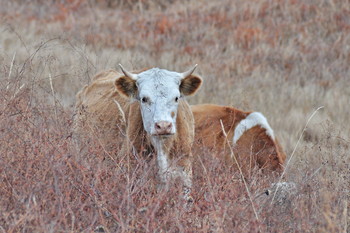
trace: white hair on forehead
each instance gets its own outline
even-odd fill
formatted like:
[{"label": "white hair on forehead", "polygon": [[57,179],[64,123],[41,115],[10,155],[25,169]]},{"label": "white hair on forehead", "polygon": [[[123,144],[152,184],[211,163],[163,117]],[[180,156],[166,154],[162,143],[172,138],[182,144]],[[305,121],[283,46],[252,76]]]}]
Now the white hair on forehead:
[{"label": "white hair on forehead", "polygon": [[275,140],[274,135],[274,133],[272,129],[268,123],[266,117],[265,119],[264,115],[259,112],[255,112],[251,113],[243,120],[237,125],[234,132],[233,143],[236,144],[240,137],[247,131],[252,128],[256,126],[259,126],[265,129],[266,129],[266,134],[272,138],[274,140]]},{"label": "white hair on forehead", "polygon": [[181,74],[173,71],[169,71],[165,69],[153,68],[138,74],[138,82],[141,83],[148,80],[152,79],[152,81],[159,82],[161,85],[162,83],[162,82],[166,81],[170,78],[173,78],[176,83],[180,84],[180,80]]}]

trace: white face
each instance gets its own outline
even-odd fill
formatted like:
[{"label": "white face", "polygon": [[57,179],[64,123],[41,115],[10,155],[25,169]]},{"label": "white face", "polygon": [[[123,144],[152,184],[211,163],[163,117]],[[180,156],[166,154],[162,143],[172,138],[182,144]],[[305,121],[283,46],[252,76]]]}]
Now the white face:
[{"label": "white face", "polygon": [[181,96],[192,95],[197,91],[201,84],[201,78],[192,74],[196,66],[184,73],[179,73],[157,68],[151,69],[138,74],[134,74],[127,71],[120,65],[122,70],[125,75],[118,78],[115,83],[116,87],[120,94],[133,99],[137,99],[140,103],[143,123],[144,128],[147,133],[152,136],[168,136],[176,133],[176,120],[179,103]]},{"label": "white face", "polygon": [[180,98],[180,93],[181,73],[173,72],[163,69],[153,68],[137,75],[137,79],[136,83],[138,91],[137,98],[140,103],[144,128],[149,135],[156,136],[172,135],[176,133],[176,120],[178,105]]}]

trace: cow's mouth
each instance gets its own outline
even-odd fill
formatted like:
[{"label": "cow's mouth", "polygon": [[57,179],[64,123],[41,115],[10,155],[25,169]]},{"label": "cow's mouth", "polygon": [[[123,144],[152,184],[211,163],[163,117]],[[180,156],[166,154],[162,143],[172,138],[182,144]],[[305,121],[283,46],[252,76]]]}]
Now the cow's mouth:
[{"label": "cow's mouth", "polygon": [[164,134],[153,134],[150,136],[158,137],[162,137],[160,138],[164,137],[165,138],[170,137],[176,134],[174,133],[168,133]]}]

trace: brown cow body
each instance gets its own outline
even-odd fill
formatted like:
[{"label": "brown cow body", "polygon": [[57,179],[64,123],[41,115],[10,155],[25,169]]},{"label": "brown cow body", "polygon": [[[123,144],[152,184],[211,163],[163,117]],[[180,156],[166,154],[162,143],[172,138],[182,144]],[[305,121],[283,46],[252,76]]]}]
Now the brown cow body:
[{"label": "brown cow body", "polygon": [[114,84],[118,77],[123,75],[113,70],[102,72],[95,76],[93,81],[90,85],[86,85],[76,96],[76,110],[74,131],[83,141],[88,137],[92,137],[99,140],[106,151],[111,153],[122,146],[117,142],[121,141],[126,129],[124,111],[128,108],[129,102],[128,100],[124,98],[117,92]]},{"label": "brown cow body", "polygon": [[82,89],[77,95],[75,125],[75,132],[81,135],[95,135],[110,152],[114,150],[119,153],[118,149],[123,148],[123,152],[156,152],[161,186],[167,186],[169,179],[179,177],[183,180],[185,189],[185,197],[188,193],[192,182],[191,148],[194,138],[194,118],[190,107],[183,96],[193,94],[199,87],[201,83],[200,77],[191,74],[194,70],[183,73],[178,73],[156,68],[136,74],[123,70],[124,74],[113,71],[102,72],[95,77],[93,82]]},{"label": "brown cow body", "polygon": [[[233,164],[234,160],[228,144],[229,143],[238,162],[245,174],[250,171],[256,166],[264,171],[275,171],[279,172],[283,171],[283,164],[286,157],[282,149],[266,119],[261,113],[253,112],[244,112],[231,107],[206,104],[207,105],[197,105],[191,106],[195,119],[195,151],[202,150],[204,146],[213,154],[224,158],[228,161]],[[225,133],[223,131],[222,127],[224,127]],[[227,138],[225,137],[226,132]]]}]

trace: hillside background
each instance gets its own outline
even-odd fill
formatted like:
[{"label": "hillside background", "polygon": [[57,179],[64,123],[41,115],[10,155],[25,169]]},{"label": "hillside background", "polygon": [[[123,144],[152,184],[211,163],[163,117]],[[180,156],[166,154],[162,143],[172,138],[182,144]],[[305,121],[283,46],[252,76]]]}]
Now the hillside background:
[{"label": "hillside background", "polygon": [[[196,1],[186,0],[88,0],[12,1],[0,0],[0,228],[0,232],[93,232],[137,231],[144,232],[258,232],[349,232],[350,142],[350,2],[335,0],[310,1],[292,0],[223,0],[219,1],[205,0]],[[188,100],[191,104],[210,103],[232,106],[245,111],[259,111],[265,115],[290,159],[283,180],[297,183],[297,189],[287,195],[280,204],[260,195],[274,181],[264,179],[258,171],[250,177],[249,189],[253,200],[249,200],[247,192],[237,173],[209,155],[204,155],[195,166],[194,193],[195,202],[191,210],[185,209],[176,195],[156,192],[154,177],[154,162],[139,162],[135,169],[126,171],[116,163],[104,163],[106,155],[97,140],[90,146],[85,160],[71,138],[72,121],[74,112],[75,94],[101,70],[116,69],[119,62],[130,71],[154,66],[182,72],[199,63],[196,71],[204,80],[201,90]],[[178,184],[174,184],[173,194],[179,192]]]}]

